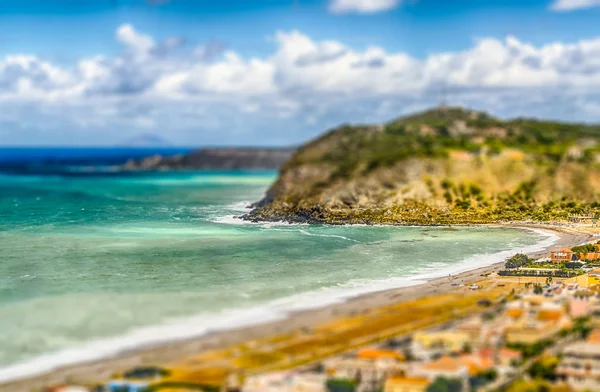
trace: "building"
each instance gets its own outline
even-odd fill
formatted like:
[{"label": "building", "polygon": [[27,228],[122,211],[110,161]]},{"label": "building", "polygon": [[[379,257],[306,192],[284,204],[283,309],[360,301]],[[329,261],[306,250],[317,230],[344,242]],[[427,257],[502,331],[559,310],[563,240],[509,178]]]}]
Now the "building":
[{"label": "building", "polygon": [[551,251],[551,261],[554,263],[570,262],[571,261],[573,256],[573,252],[571,249],[567,248],[559,248],[561,249],[556,249]]},{"label": "building", "polygon": [[571,323],[563,305],[554,301],[550,301],[541,296],[531,296],[522,301],[516,301],[508,306],[506,313],[511,321],[505,328],[505,340],[509,343],[516,343],[531,344],[543,341],[551,338],[561,330],[569,327]]},{"label": "building", "polygon": [[569,311],[569,315],[573,318],[580,318],[589,316],[593,311],[597,302],[598,301],[594,298],[595,292],[588,290],[581,290],[576,292],[573,298],[569,299],[567,307]]},{"label": "building", "polygon": [[432,382],[439,377],[458,379],[463,380],[463,390],[468,391],[469,368],[461,358],[457,358],[446,356],[444,356],[436,360],[418,364],[411,369],[410,374],[413,377],[423,377],[428,379]]},{"label": "building", "polygon": [[466,354],[462,355],[458,358],[463,365],[466,366],[469,374],[469,376],[475,376],[480,373],[487,370],[493,369],[495,364],[493,356],[488,355],[488,351],[482,350],[472,354]]},{"label": "building", "polygon": [[384,392],[426,392],[428,387],[431,383],[431,381],[424,377],[392,377],[387,379],[385,385]]},{"label": "building", "polygon": [[579,253],[578,255],[578,259],[582,261],[591,262],[600,260],[600,252],[591,252],[587,253]]},{"label": "building", "polygon": [[472,342],[469,333],[456,331],[440,331],[428,332],[424,331],[415,333],[412,342],[411,349],[414,356],[421,359],[426,360],[442,355],[462,352],[466,347],[470,347]]},{"label": "building", "polygon": [[506,321],[501,317],[495,317],[492,319],[485,319],[481,316],[475,316],[459,323],[455,329],[458,332],[467,334],[469,337],[471,350],[483,347],[493,347],[499,345],[503,338]]},{"label": "building", "polygon": [[244,382],[243,391],[246,392],[326,392],[326,388],[327,376],[323,374],[295,372],[280,372],[276,373],[264,374],[250,377]]},{"label": "building", "polygon": [[600,284],[600,269],[594,269],[588,273],[588,277],[587,281],[588,287]]},{"label": "building", "polygon": [[532,321],[523,321],[506,328],[506,341],[509,343],[534,344],[551,338],[563,328],[552,324],[551,322],[543,323]]},{"label": "building", "polygon": [[361,384],[370,385],[382,385],[387,378],[403,374],[406,370],[407,366],[402,355],[393,351],[387,350],[366,349],[360,351],[354,356],[344,356],[328,359],[323,362],[326,374],[331,377],[346,379],[360,380]]},{"label": "building", "polygon": [[371,348],[366,348],[357,352],[356,357],[359,359],[372,360],[400,362],[404,361],[405,359],[404,355],[398,352],[392,350],[388,350]]},{"label": "building", "polygon": [[496,354],[496,363],[498,367],[505,368],[510,368],[515,366],[521,362],[523,358],[522,353],[516,350],[505,348],[501,348]]},{"label": "building", "polygon": [[572,389],[577,391],[588,390],[600,390],[600,344],[598,340],[599,331],[595,331],[586,342],[578,342],[567,346],[563,352],[563,358],[556,370],[557,375],[569,384]]}]

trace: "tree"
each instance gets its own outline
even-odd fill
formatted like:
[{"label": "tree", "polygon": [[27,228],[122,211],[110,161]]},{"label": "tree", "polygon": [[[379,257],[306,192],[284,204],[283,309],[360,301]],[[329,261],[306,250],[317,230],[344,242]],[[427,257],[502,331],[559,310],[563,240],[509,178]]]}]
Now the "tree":
[{"label": "tree", "polygon": [[354,381],[349,379],[329,379],[326,383],[326,387],[328,392],[356,392],[356,386]]},{"label": "tree", "polygon": [[439,377],[427,388],[427,392],[461,392],[463,389],[463,382],[461,379],[453,378]]},{"label": "tree", "polygon": [[596,248],[594,244],[583,244],[585,245],[576,246],[570,249],[575,253],[585,253],[583,254],[591,253],[596,251]]},{"label": "tree", "polygon": [[520,268],[530,262],[531,260],[527,255],[523,254],[516,254],[507,260],[505,264],[505,268],[510,269]]},{"label": "tree", "polygon": [[532,364],[527,371],[530,377],[534,379],[542,379],[552,381],[556,380],[555,370],[559,362],[558,358],[554,357],[548,357],[543,359]]}]

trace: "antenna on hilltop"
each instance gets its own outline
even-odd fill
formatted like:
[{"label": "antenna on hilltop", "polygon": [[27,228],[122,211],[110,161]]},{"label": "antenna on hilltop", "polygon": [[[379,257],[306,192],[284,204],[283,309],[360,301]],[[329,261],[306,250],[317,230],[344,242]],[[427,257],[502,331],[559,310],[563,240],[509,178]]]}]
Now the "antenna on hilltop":
[{"label": "antenna on hilltop", "polygon": [[440,94],[440,99],[439,104],[438,106],[440,110],[444,110],[447,109],[447,86],[445,82],[443,82],[441,87]]}]

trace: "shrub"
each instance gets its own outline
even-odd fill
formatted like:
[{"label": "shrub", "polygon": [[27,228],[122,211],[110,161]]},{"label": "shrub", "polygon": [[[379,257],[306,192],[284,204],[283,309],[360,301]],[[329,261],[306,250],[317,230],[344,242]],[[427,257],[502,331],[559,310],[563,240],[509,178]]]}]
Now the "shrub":
[{"label": "shrub", "polygon": [[356,391],[356,385],[355,381],[348,379],[329,379],[326,383],[326,387],[328,392],[352,392]]},{"label": "shrub", "polygon": [[463,385],[462,380],[454,378],[439,377],[427,388],[427,392],[461,392],[463,389]]}]

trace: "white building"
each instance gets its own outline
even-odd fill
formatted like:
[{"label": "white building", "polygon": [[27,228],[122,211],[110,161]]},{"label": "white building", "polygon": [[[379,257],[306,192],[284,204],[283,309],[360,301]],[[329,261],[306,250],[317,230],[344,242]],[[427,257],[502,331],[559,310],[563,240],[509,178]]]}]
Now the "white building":
[{"label": "white building", "polygon": [[244,383],[243,392],[326,392],[326,386],[327,376],[323,374],[311,373],[282,372],[251,376]]}]

